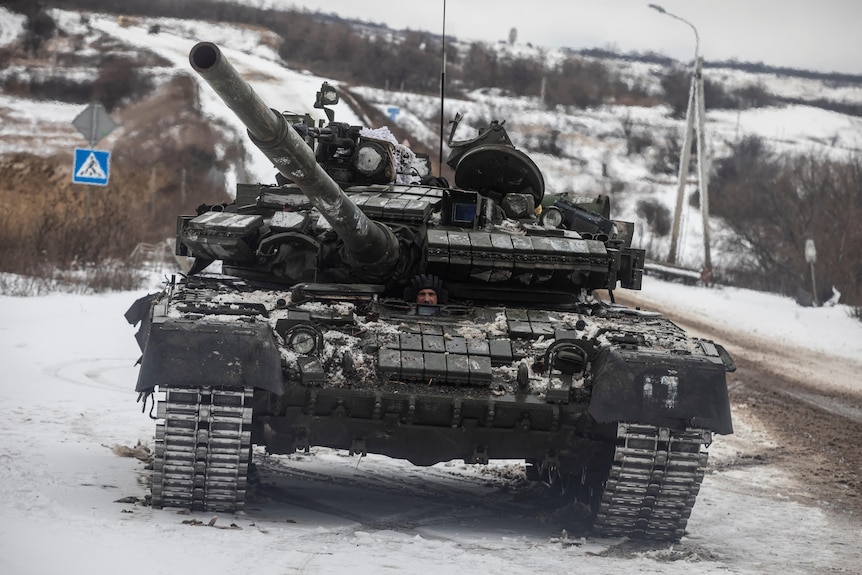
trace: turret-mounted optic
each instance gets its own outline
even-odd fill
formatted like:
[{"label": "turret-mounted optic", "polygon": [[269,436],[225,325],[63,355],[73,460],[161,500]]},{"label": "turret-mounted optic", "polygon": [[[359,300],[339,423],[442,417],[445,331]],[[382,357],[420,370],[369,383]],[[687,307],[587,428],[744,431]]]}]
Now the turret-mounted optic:
[{"label": "turret-mounted optic", "polygon": [[331,85],[328,82],[324,81],[320,90],[316,94],[316,99],[313,108],[322,109],[331,123],[334,119],[334,111],[324,106],[332,106],[338,104],[339,100],[339,96],[337,90]]}]

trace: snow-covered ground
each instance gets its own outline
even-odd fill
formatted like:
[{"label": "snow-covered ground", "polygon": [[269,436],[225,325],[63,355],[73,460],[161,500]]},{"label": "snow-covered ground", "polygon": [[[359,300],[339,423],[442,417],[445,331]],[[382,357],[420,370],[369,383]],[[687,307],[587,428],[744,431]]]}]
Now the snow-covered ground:
[{"label": "snow-covered ground", "polygon": [[[0,381],[0,483],[0,573],[16,575],[68,572],[95,575],[114,573],[193,572],[269,574],[298,573],[453,573],[477,570],[497,574],[529,573],[760,574],[858,573],[862,523],[823,511],[814,495],[775,466],[757,460],[775,447],[770,436],[749,421],[745,410],[735,408],[735,435],[719,437],[711,449],[710,467],[684,537],[678,544],[637,544],[622,538],[582,538],[568,517],[545,514],[513,495],[511,477],[520,473],[514,461],[474,467],[456,461],[425,468],[382,457],[359,458],[317,447],[308,455],[257,457],[265,488],[252,496],[245,512],[237,515],[185,514],[142,506],[148,473],[137,459],[118,456],[118,446],[152,445],[154,425],[134,399],[138,349],[123,313],[144,291],[101,295],[57,295],[23,298],[0,296],[0,352],[4,374]],[[706,319],[723,322],[731,303],[736,311],[727,329],[746,331],[755,325],[762,334],[820,354],[839,353],[832,358],[862,360],[862,324],[849,319],[842,308],[798,308],[784,299],[744,290],[694,288],[647,279],[646,292],[694,308]],[[827,350],[811,346],[817,342],[834,342]]]},{"label": "snow-covered ground", "polygon": [[[723,286],[705,287],[691,287],[676,283],[663,282],[648,276],[644,278],[642,292],[621,291],[620,296],[626,305],[638,305],[650,309],[662,310],[694,335],[718,340],[737,358],[750,362],[765,371],[794,382],[816,393],[847,394],[858,399],[862,398],[862,323],[851,316],[851,308],[844,305],[817,308],[800,306],[790,298],[766,293]],[[821,406],[835,413],[849,414],[858,421],[862,421],[862,412],[838,399],[821,402]]]},{"label": "snow-covered ground", "polygon": [[[775,346],[784,346],[806,350],[814,354],[823,354],[862,363],[862,322],[852,317],[850,307],[843,305],[828,307],[801,307],[793,299],[772,294],[724,286],[694,287],[662,281],[648,275],[644,279],[642,291],[637,295],[654,307],[673,310],[680,315],[699,317],[703,323],[725,333],[740,332],[774,342]],[[856,389],[862,394],[862,379]]]}]

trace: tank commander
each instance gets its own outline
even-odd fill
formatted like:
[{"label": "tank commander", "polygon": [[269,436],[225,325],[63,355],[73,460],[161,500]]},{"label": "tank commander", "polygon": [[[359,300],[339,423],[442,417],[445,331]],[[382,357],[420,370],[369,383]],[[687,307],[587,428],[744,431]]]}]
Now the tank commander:
[{"label": "tank commander", "polygon": [[438,305],[445,304],[449,297],[441,279],[433,275],[421,274],[413,277],[410,283],[404,290],[404,297],[405,301],[412,302],[422,305]]}]

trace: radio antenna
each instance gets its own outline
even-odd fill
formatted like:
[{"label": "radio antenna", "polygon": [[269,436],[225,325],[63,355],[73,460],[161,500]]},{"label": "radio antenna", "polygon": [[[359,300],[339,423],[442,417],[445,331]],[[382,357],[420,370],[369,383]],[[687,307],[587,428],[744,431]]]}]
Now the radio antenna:
[{"label": "radio antenna", "polygon": [[443,170],[442,166],[443,162],[444,119],[445,85],[446,55],[446,0],[443,0],[443,23],[442,46],[441,66],[440,103],[440,130],[439,153],[439,162],[438,173],[439,177],[443,178]]}]

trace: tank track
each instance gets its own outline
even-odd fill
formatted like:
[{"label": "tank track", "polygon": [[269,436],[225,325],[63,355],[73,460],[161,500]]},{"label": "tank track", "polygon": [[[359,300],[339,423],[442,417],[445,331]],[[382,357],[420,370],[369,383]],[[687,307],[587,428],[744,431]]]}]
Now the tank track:
[{"label": "tank track", "polygon": [[676,541],[682,537],[703,478],[708,455],[700,450],[700,445],[711,443],[711,432],[697,429],[678,431],[653,426],[621,423],[618,428],[614,458],[594,524],[598,532],[607,535],[624,535],[634,537]]},{"label": "tank track", "polygon": [[200,387],[168,387],[161,390],[165,397],[158,402],[154,463],[152,479],[152,506],[158,508],[168,506],[200,511],[234,512],[242,510],[244,506],[251,445],[251,428],[253,388],[218,388],[204,386]]}]

